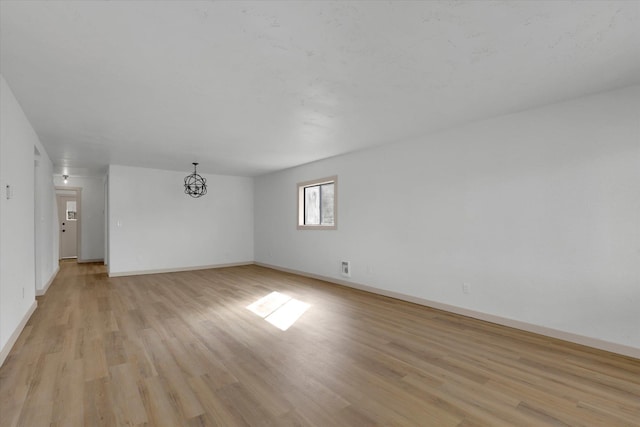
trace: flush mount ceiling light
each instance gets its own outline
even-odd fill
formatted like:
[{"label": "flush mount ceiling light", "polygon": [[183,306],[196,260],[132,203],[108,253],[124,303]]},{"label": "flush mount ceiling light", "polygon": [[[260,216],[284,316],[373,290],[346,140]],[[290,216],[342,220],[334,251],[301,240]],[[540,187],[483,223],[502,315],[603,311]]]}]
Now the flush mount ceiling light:
[{"label": "flush mount ceiling light", "polygon": [[69,183],[68,182],[68,177],[70,176],[66,175],[63,175],[64,183],[65,184]]},{"label": "flush mount ceiling light", "polygon": [[199,175],[196,170],[198,163],[194,162],[194,172],[186,177],[185,177],[184,181],[185,193],[195,198],[199,198],[207,193],[206,179]]}]

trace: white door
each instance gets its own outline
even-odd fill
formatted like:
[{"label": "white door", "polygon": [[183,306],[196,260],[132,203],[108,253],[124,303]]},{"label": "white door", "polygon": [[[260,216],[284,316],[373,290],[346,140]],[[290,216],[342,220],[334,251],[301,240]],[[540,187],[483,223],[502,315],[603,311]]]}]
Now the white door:
[{"label": "white door", "polygon": [[60,258],[77,258],[77,230],[78,214],[76,196],[57,195],[58,212],[58,216],[60,223]]}]

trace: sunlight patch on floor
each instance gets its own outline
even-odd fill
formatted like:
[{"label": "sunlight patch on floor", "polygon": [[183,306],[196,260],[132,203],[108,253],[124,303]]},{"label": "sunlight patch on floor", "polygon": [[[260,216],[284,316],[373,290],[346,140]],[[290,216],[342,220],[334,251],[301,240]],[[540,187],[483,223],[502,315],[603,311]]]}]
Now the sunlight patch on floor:
[{"label": "sunlight patch on floor", "polygon": [[255,314],[263,318],[268,322],[282,330],[285,331],[299,319],[302,315],[311,305],[278,292],[273,292],[268,295],[258,300],[246,307]]}]

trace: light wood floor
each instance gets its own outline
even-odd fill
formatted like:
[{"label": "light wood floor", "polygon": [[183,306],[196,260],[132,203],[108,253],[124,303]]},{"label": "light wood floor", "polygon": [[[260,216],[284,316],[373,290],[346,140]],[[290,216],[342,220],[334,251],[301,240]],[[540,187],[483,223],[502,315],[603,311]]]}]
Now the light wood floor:
[{"label": "light wood floor", "polygon": [[[101,265],[65,263],[46,295],[38,300],[39,305],[0,372],[0,425],[5,426],[105,426],[128,425],[169,426],[245,425],[306,426],[368,426],[372,425],[413,426],[524,426],[565,425],[640,426],[640,361],[321,282],[255,266],[109,279]],[[312,305],[291,328],[283,332],[245,308],[275,290]]]}]

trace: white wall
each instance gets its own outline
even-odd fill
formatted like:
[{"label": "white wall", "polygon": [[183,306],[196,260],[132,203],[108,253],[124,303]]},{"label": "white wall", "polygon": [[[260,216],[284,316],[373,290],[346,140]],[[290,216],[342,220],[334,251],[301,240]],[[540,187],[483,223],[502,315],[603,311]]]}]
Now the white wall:
[{"label": "white wall", "polygon": [[59,241],[57,212],[55,191],[53,181],[53,165],[43,147],[38,143],[35,172],[35,197],[34,201],[35,239],[35,278],[36,294],[41,295],[45,293],[46,289],[51,283],[54,273],[59,269],[58,256]]},{"label": "white wall", "polygon": [[56,175],[54,178],[54,182],[57,187],[75,187],[82,188],[81,200],[80,223],[81,231],[80,235],[81,241],[78,261],[100,261],[104,259],[105,237],[104,233],[106,217],[105,216],[105,197],[104,176],[70,176],[66,185],[62,176]]},{"label": "white wall", "polygon": [[109,251],[108,252],[109,244],[109,234],[108,221],[109,215],[108,192],[108,175],[105,175],[103,184],[104,200],[104,213],[105,211],[104,220],[103,238],[104,242],[103,250],[104,256],[104,264],[107,265],[109,264],[109,257],[108,259]]},{"label": "white wall", "polygon": [[249,262],[253,262],[253,180],[250,178],[203,174],[208,183],[208,194],[197,199],[184,194],[183,179],[191,172],[186,166],[184,172],[169,171],[111,165],[108,173],[109,235],[109,275],[155,271],[164,271]]},{"label": "white wall", "polygon": [[[255,185],[255,261],[339,280],[339,260],[352,261],[352,282],[480,313],[484,313],[640,350],[640,154],[640,85],[476,123],[414,141],[355,153],[256,178]],[[336,174],[339,180],[338,231],[296,230],[296,183]],[[462,283],[470,283],[470,294],[462,293]]]},{"label": "white wall", "polygon": [[[35,297],[36,285],[41,286],[50,280],[57,269],[57,255],[54,251],[53,223],[46,215],[47,210],[51,208],[53,190],[51,180],[47,182],[45,175],[50,173],[52,165],[37,136],[4,78],[0,75],[0,188],[3,192],[0,196],[0,364],[1,364],[36,305]],[[35,149],[40,153],[38,171],[34,171]],[[13,195],[11,199],[6,199],[5,187],[11,185]],[[36,250],[38,255],[38,272],[39,284],[35,283],[36,259]],[[37,204],[41,215],[35,218],[34,213]],[[38,228],[37,239],[34,230]]]}]

